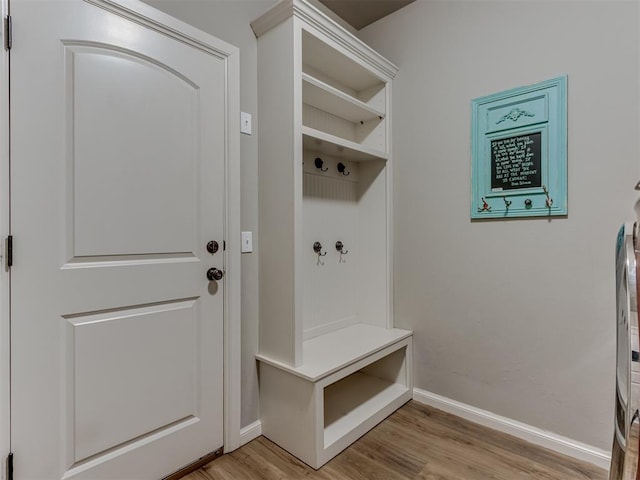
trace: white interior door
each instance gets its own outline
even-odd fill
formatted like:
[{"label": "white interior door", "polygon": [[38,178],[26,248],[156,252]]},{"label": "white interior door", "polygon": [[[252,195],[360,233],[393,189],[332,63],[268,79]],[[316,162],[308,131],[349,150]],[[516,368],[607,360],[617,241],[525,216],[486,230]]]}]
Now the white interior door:
[{"label": "white interior door", "polygon": [[[15,242],[11,284],[11,439],[16,479],[90,478],[157,479],[223,446],[223,281],[209,281],[205,275],[211,267],[224,268],[223,259],[227,98],[227,58],[176,32],[138,16],[121,6],[149,12],[153,9],[129,1],[71,0],[10,0],[14,28],[10,64],[11,90],[11,231]],[[215,239],[221,248],[213,255],[205,245]]]}]

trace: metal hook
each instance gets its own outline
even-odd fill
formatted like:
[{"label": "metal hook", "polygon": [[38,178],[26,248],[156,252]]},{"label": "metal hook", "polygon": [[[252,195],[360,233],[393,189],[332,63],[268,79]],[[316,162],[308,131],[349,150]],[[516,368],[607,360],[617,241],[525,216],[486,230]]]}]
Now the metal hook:
[{"label": "metal hook", "polygon": [[348,254],[348,250],[344,250],[344,245],[342,241],[338,240],[335,245],[336,250],[342,255],[344,255]]},{"label": "metal hook", "polygon": [[340,253],[339,259],[339,263],[346,263],[346,259],[343,258],[344,255],[348,254],[348,250],[344,250],[344,245],[342,241],[338,240],[335,245],[336,250]]},{"label": "metal hook", "polygon": [[553,204],[553,200],[549,195],[547,187],[543,185],[542,187],[544,192],[546,196],[546,201],[545,201],[547,208],[551,208]]},{"label": "metal hook", "polygon": [[508,201],[507,202],[506,197],[502,197],[504,201],[505,205],[505,209],[506,207],[507,211],[512,203],[512,201]]},{"label": "metal hook", "polygon": [[322,249],[322,245],[319,241],[315,241],[313,245],[313,250],[319,257],[322,256],[326,256],[327,254],[327,252],[321,253]]},{"label": "metal hook", "polygon": [[[344,165],[341,161],[337,164],[337,168],[338,172],[342,173],[342,175],[346,176],[350,175],[350,173],[346,168],[345,163]],[[346,170],[346,174],[345,172]]]},{"label": "metal hook", "polygon": [[321,261],[321,257],[326,256],[327,252],[322,253],[322,245],[319,241],[315,241],[313,245],[313,250],[317,255],[317,265],[322,267],[325,263]]},{"label": "metal hook", "polygon": [[481,208],[478,208],[478,212],[487,211],[491,211],[491,208],[486,201],[484,197],[481,197],[481,198],[483,205]]},{"label": "metal hook", "polygon": [[320,171],[324,172],[328,171],[328,166],[327,168],[323,168],[324,161],[319,157],[317,157],[314,162],[316,169],[317,167]]}]

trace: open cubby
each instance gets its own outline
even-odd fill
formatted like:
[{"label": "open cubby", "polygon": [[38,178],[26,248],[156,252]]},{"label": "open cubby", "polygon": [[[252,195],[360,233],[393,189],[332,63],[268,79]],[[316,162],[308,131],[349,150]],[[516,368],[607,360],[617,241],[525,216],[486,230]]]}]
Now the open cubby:
[{"label": "open cubby", "polygon": [[[388,72],[377,72],[361,61],[355,53],[363,46],[372,53],[363,43],[359,42],[348,45],[338,39],[336,42],[313,29],[307,29],[303,28],[301,35],[302,50],[301,55],[303,72],[318,79],[349,96],[367,104],[379,112],[386,113],[386,102],[384,98],[384,91],[388,83]],[[367,63],[372,57],[363,60]]]},{"label": "open cubby", "polygon": [[302,124],[311,132],[316,131],[315,136],[319,136],[323,133],[337,138],[333,141],[338,144],[344,141],[363,147],[382,153],[387,151],[386,139],[387,83],[371,70],[341,51],[339,47],[330,45],[309,31],[302,30],[302,87],[303,117]]},{"label": "open cubby", "polygon": [[391,169],[390,122],[391,86],[396,67],[304,0],[289,0],[279,3],[251,24],[258,39],[259,148],[260,282],[260,329],[259,362],[262,433],[314,468],[318,468],[412,397],[411,354],[412,332],[393,327],[391,260]]},{"label": "open cubby", "polygon": [[374,412],[406,394],[408,390],[406,374],[406,346],[350,375],[326,387],[323,392],[324,400],[323,418],[324,422],[324,449],[329,448],[350,432],[354,427],[366,421],[370,416]]}]

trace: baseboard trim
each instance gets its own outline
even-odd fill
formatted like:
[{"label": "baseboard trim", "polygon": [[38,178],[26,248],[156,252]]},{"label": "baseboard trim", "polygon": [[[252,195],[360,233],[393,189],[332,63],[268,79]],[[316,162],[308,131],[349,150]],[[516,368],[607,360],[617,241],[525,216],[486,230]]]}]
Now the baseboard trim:
[{"label": "baseboard trim", "polygon": [[262,425],[260,420],[256,420],[256,421],[242,428],[240,432],[240,446],[242,446],[257,438],[262,435]]},{"label": "baseboard trim", "polygon": [[542,430],[527,424],[498,415],[415,387],[413,393],[413,398],[416,402],[442,410],[473,422],[516,437],[529,442],[577,459],[588,462],[604,469],[609,469],[611,457],[609,452],[562,436],[551,432]]}]

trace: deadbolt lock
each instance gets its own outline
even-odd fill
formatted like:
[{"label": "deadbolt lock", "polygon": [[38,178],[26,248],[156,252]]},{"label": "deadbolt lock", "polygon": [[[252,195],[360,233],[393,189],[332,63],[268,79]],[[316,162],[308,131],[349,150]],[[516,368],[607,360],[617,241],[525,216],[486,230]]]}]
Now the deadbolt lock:
[{"label": "deadbolt lock", "polygon": [[213,240],[214,241],[209,241],[206,246],[207,251],[211,254],[215,254],[218,250],[219,249],[219,245],[217,241]]}]

